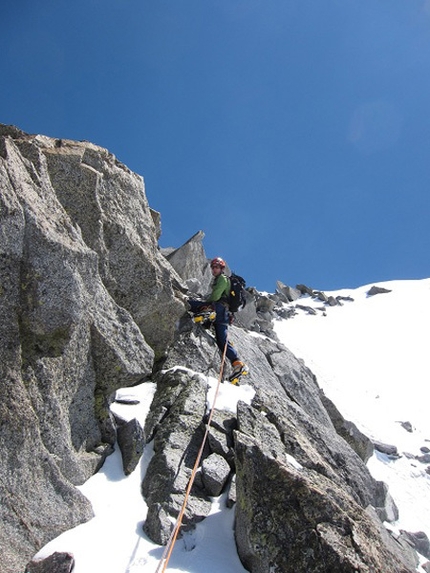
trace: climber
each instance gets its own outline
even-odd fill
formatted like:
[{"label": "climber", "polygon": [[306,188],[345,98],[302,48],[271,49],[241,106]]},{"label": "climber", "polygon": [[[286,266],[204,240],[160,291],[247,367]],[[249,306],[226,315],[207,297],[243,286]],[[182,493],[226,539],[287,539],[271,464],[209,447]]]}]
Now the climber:
[{"label": "climber", "polygon": [[213,325],[215,330],[215,337],[218,348],[223,354],[227,342],[226,355],[232,366],[233,371],[229,379],[232,383],[237,383],[240,377],[248,373],[248,367],[238,357],[237,352],[228,340],[228,326],[230,322],[229,302],[230,292],[230,280],[224,273],[226,265],[222,258],[216,257],[210,263],[212,274],[214,278],[212,285],[212,291],[205,301],[192,299],[187,299],[192,313],[196,314],[213,310],[215,314]]}]

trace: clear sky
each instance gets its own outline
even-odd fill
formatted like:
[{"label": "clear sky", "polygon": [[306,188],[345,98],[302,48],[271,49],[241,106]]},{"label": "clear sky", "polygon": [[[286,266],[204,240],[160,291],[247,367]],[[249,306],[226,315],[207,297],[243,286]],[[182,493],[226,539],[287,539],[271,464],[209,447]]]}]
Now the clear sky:
[{"label": "clear sky", "polygon": [[292,286],[300,282],[324,291],[385,280],[429,277],[430,253],[430,0],[135,0],[2,0],[0,8],[0,121],[33,133],[89,141],[108,148],[119,160],[144,177],[149,204],[163,215],[161,245],[178,247],[200,229],[206,233],[204,244],[208,256],[223,256],[234,271],[246,277],[248,285],[273,292],[278,279]]}]

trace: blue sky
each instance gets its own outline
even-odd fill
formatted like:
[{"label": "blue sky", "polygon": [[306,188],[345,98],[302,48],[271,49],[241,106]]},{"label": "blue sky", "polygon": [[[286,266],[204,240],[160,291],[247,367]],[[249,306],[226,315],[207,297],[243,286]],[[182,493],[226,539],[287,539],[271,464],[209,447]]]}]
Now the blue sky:
[{"label": "blue sky", "polygon": [[300,282],[323,291],[387,280],[430,277],[430,4],[429,0],[92,0],[17,0],[1,4],[0,69],[0,122],[16,125],[27,132],[80,140],[85,139],[109,149],[125,164],[144,177],[149,203],[162,214],[162,246],[180,246],[201,228],[206,234],[204,245],[208,256],[223,256],[234,270],[259,289],[273,291],[278,279],[292,286]]}]

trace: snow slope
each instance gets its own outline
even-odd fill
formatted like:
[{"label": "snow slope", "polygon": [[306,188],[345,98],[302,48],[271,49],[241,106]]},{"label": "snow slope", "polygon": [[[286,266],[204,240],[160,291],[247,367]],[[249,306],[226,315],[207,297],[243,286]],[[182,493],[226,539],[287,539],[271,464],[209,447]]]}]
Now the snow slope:
[{"label": "snow slope", "polygon": [[[430,322],[430,278],[419,281],[394,281],[377,285],[392,289],[391,293],[368,297],[366,293],[371,285],[326,294],[348,296],[355,300],[336,307],[326,307],[315,316],[300,310],[294,318],[276,321],[275,328],[280,339],[316,374],[319,384],[346,418],[352,421],[371,438],[396,445],[400,453],[420,454],[420,447],[430,447],[429,397],[430,363],[428,348],[428,326]],[[92,502],[95,513],[93,520],[65,533],[47,545],[39,552],[38,557],[47,556],[55,551],[68,551],[74,554],[76,562],[74,573],[120,573],[155,572],[163,551],[143,534],[142,527],[147,509],[140,493],[140,483],[152,454],[151,445],[147,445],[140,465],[129,477],[123,475],[120,455],[117,451],[108,458],[103,468],[80,489]],[[212,512],[193,533],[177,541],[167,571],[172,572],[245,573],[236,553],[233,536],[234,509],[226,509],[224,496],[214,500]],[[430,476],[425,471],[427,465],[403,455],[395,461],[382,454],[375,454],[369,461],[369,467],[374,477],[387,483],[400,511],[400,519],[392,528],[426,532],[430,537]],[[119,391],[121,397],[137,395],[141,403],[135,406],[114,404],[115,411],[127,419],[138,417],[142,423],[148,411],[155,387],[147,383],[138,387]],[[233,412],[238,399],[250,402],[254,393],[249,385],[238,387],[222,385],[217,401],[218,406],[229,404]],[[300,304],[322,308],[324,303],[310,299],[300,299]],[[409,421],[413,427],[412,433],[406,431],[399,422]],[[209,401],[213,400],[215,380],[209,379],[210,386]]]},{"label": "snow slope", "polygon": [[[345,418],[354,422],[369,438],[397,446],[400,454],[422,455],[421,447],[430,447],[430,358],[428,333],[430,322],[430,278],[419,281],[394,281],[376,284],[392,292],[370,296],[366,295],[372,284],[353,290],[343,290],[324,294],[354,298],[352,302],[344,301],[341,306],[325,307],[325,317],[322,310],[315,316],[300,310],[294,318],[275,322],[275,330],[283,343],[313,371],[326,395],[334,402]],[[368,466],[374,477],[387,483],[400,511],[397,527],[411,531],[424,530],[430,538],[430,476],[424,471],[430,464],[423,464],[404,455],[396,462],[381,454],[375,454],[369,461]],[[322,302],[309,297],[296,302],[315,308],[323,308]],[[411,422],[413,433],[406,431],[399,422]]]}]

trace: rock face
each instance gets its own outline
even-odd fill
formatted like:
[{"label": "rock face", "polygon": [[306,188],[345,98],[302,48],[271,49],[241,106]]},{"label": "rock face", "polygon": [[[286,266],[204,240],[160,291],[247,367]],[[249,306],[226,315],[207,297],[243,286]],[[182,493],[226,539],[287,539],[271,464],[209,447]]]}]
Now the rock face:
[{"label": "rock face", "polygon": [[[358,570],[405,573],[415,568],[414,558],[387,534],[376,511],[390,502],[389,494],[370,475],[361,456],[367,458],[369,446],[359,432],[352,447],[336,429],[335,424],[342,430],[346,425],[340,423],[340,414],[334,407],[334,421],[323,404],[325,400],[312,373],[283,346],[269,338],[253,336],[232,326],[229,336],[250,367],[249,383],[257,390],[251,406],[239,402],[236,417],[227,412],[216,412],[203,456],[202,473],[195,481],[184,521],[186,529],[201,520],[209,509],[203,501],[213,494],[214,483],[222,487],[228,480],[227,467],[236,478],[236,508],[235,535],[239,555],[245,567],[252,572],[283,571],[353,572]],[[200,372],[216,375],[217,365],[212,362],[214,343],[206,332],[184,319],[165,362],[163,370],[145,432],[154,442],[155,452],[143,482],[143,490],[149,509],[144,531],[156,542],[165,543],[171,534],[172,518],[177,518],[198,446],[193,440],[202,433],[201,426],[205,420],[205,392],[199,375],[190,370],[195,364]],[[184,402],[184,394],[192,397],[192,403]],[[219,456],[227,462],[220,467]]]},{"label": "rock face", "polygon": [[364,488],[365,483],[345,485],[342,479],[334,479],[326,461],[320,467],[308,463],[299,469],[289,462],[283,442],[264,417],[249,409],[239,413],[239,430],[235,435],[235,444],[237,474],[236,538],[240,557],[245,567],[254,573],[273,571],[291,572],[304,571],[327,572],[384,571],[397,572],[410,570],[405,562],[399,562],[395,556],[398,552],[395,541],[383,539],[378,526],[374,519],[366,513],[363,497],[372,493]]},{"label": "rock face", "polygon": [[[152,408],[145,427],[145,434],[154,437],[154,453],[146,473],[142,486],[142,492],[148,504],[148,514],[144,527],[145,533],[157,543],[165,544],[170,536],[172,522],[168,516],[177,517],[181,508],[185,492],[203,436],[204,429],[202,423],[206,408],[206,382],[203,376],[180,369],[174,369],[160,375],[157,380],[157,389]],[[188,507],[184,522],[190,521],[194,523],[204,518],[209,512],[211,505],[208,495],[196,487]],[[154,426],[162,420],[162,425],[154,436]]]},{"label": "rock face", "polygon": [[83,483],[99,467],[115,440],[115,429],[108,409],[110,397],[116,388],[133,384],[148,377],[151,373],[155,357],[163,355],[173,336],[175,322],[184,309],[175,293],[180,287],[179,278],[158,251],[155,226],[145,197],[142,179],[130,171],[105,150],[90,144],[27,135],[12,127],[0,126],[0,339],[0,494],[1,498],[0,571],[7,573],[20,570],[37,549],[61,532],[91,517],[93,513],[88,502],[73,485]]},{"label": "rock face", "polygon": [[[0,570],[5,573],[19,572],[42,545],[92,516],[91,506],[75,487],[96,472],[117,439],[121,442],[125,474],[134,470],[145,441],[153,440],[154,453],[141,486],[149,509],[143,530],[157,543],[166,544],[179,511],[207,424],[207,375],[218,376],[220,359],[212,334],[196,325],[184,311],[184,293],[204,293],[208,287],[208,267],[200,231],[183,246],[162,254],[157,245],[161,227],[159,215],[148,207],[142,180],[105,150],[92,144],[28,135],[12,127],[0,126],[0,498]],[[228,334],[252,371],[246,382],[256,391],[251,404],[238,403],[237,412],[215,411],[184,519],[184,528],[191,528],[209,513],[212,498],[231,485],[228,504],[235,504],[235,536],[239,557],[250,572],[374,572],[407,573],[416,567],[407,550],[389,537],[380,519],[395,518],[396,509],[383,483],[374,481],[365,464],[373,446],[349,423],[323,395],[312,372],[276,339],[273,330],[273,318],[282,314],[282,300],[296,300],[304,290],[279,283],[276,295],[263,295],[249,287],[247,305]],[[149,379],[158,385],[143,431],[136,420],[116,425],[109,406],[117,389]],[[74,557],[66,553],[28,564],[28,571],[71,570]]]}]

